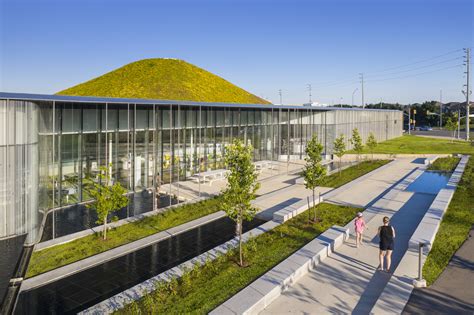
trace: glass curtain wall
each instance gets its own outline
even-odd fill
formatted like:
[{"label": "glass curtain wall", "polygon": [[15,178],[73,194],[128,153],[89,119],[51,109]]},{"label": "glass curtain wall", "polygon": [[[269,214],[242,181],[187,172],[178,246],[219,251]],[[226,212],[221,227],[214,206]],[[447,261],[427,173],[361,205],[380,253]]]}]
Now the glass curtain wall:
[{"label": "glass curtain wall", "polygon": [[[284,162],[304,159],[304,151],[308,140],[316,133],[327,154],[331,154],[334,138],[342,133],[349,139],[353,128],[358,128],[365,142],[370,131],[381,141],[402,135],[402,113],[395,111],[373,111],[351,110],[322,111],[309,108],[277,108],[223,107],[199,105],[174,104],[92,103],[64,102],[31,102],[2,100],[0,104],[0,117],[3,121],[0,148],[0,167],[4,170],[0,189],[3,193],[0,216],[3,216],[0,236],[10,233],[17,221],[13,222],[7,210],[10,178],[16,178],[11,169],[12,161],[24,150],[31,150],[26,153],[37,157],[24,162],[23,168],[28,168],[30,162],[38,161],[36,190],[32,198],[37,198],[34,208],[48,215],[44,225],[43,241],[55,238],[95,226],[96,216],[84,206],[91,199],[83,185],[84,177],[97,178],[101,166],[110,167],[112,181],[121,183],[129,192],[130,205],[118,212],[119,219],[132,216],[174,203],[175,199],[160,194],[176,195],[169,184],[192,179],[196,173],[225,168],[223,161],[226,145],[237,138],[254,147],[254,160],[276,160]],[[37,132],[24,133],[28,127],[21,123],[22,119],[33,122],[30,128],[36,128]],[[30,148],[11,145],[16,141],[39,144]],[[31,185],[16,183],[24,188],[18,190],[19,195],[31,189]],[[16,139],[10,139],[12,128],[21,128]],[[33,211],[35,217],[33,221],[38,222],[38,211]],[[30,209],[30,203],[16,206]],[[18,222],[27,222],[17,215]]]}]

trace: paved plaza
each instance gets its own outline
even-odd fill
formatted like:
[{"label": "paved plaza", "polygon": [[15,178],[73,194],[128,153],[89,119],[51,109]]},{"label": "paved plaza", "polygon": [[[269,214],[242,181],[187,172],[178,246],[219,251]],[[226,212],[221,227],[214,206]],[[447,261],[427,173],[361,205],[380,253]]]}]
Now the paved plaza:
[{"label": "paved plaza", "polygon": [[368,227],[364,236],[364,245],[356,249],[353,238],[348,241],[314,270],[305,276],[285,292],[263,311],[264,314],[287,313],[303,314],[324,313],[341,313],[368,314],[390,278],[389,274],[376,271],[378,264],[378,239],[375,235],[384,215],[392,218],[391,224],[397,229],[396,246],[394,253],[391,270],[396,268],[408,246],[408,241],[426,211],[429,207],[436,195],[436,191],[428,191],[412,189],[410,185],[422,172],[425,167],[419,159],[398,159],[389,166],[375,173],[349,189],[330,197],[326,201],[354,206],[367,207],[366,216]]}]

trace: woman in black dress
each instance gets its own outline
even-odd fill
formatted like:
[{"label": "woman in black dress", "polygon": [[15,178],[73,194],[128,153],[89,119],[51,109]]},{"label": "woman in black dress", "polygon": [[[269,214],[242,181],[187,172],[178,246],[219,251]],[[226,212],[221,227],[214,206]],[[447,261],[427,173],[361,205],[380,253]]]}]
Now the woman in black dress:
[{"label": "woman in black dress", "polygon": [[[379,248],[380,248],[379,258],[380,264],[378,269],[382,271],[390,272],[391,259],[391,255],[394,248],[395,229],[389,225],[389,218],[384,216],[383,221],[383,226],[378,227],[378,234],[380,238],[380,244]],[[384,270],[384,257],[386,257],[386,267]]]}]

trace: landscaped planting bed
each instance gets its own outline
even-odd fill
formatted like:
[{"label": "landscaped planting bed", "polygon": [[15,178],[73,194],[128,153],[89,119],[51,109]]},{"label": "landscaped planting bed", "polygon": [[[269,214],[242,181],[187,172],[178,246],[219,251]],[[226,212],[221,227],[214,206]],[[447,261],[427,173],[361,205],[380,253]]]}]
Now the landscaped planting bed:
[{"label": "landscaped planting bed", "polygon": [[273,230],[263,234],[251,240],[244,245],[244,256],[249,265],[245,267],[239,267],[236,262],[238,261],[238,251],[234,249],[212,261],[207,262],[204,266],[197,266],[192,270],[185,273],[183,277],[167,282],[157,283],[157,289],[140,300],[129,305],[117,313],[122,314],[148,314],[152,313],[167,314],[183,314],[187,313],[200,314],[206,314],[252,282],[333,225],[346,225],[360,209],[323,203],[316,206],[316,213],[321,222],[316,223],[308,223],[308,216],[305,212],[277,227]]},{"label": "landscaped planting bed", "polygon": [[447,172],[453,172],[458,164],[460,160],[460,158],[456,157],[442,157],[444,158],[439,158],[434,161],[430,166],[429,164],[428,170],[438,171]]},{"label": "landscaped planting bed", "polygon": [[[378,145],[371,151],[366,147],[364,147],[364,154],[374,153],[375,154],[437,154],[435,153],[444,154],[452,154],[456,153],[467,154],[474,154],[474,147],[469,142],[453,140],[441,138],[432,138],[406,135],[404,136],[378,143]],[[354,154],[354,151],[348,152]]]},{"label": "landscaped planting bed", "polygon": [[436,280],[448,264],[451,258],[467,238],[472,225],[474,224],[474,160],[471,156],[469,160],[464,172],[448,208],[443,218],[435,239],[434,243],[425,263],[423,269],[423,274],[428,283],[431,284]]},{"label": "landscaped planting bed", "polygon": [[27,277],[31,277],[103,252],[165,230],[199,218],[220,210],[220,201],[219,197],[209,199],[191,204],[182,205],[168,210],[162,213],[114,228],[107,233],[107,240],[103,240],[101,235],[97,234],[92,234],[64,244],[58,245],[38,251],[34,252],[30,261],[27,273]]},{"label": "landscaped planting bed", "polygon": [[392,161],[390,160],[370,160],[368,161],[363,161],[356,165],[345,169],[340,172],[333,173],[333,174],[326,177],[323,181],[320,186],[337,188],[351,181],[372,171]]}]

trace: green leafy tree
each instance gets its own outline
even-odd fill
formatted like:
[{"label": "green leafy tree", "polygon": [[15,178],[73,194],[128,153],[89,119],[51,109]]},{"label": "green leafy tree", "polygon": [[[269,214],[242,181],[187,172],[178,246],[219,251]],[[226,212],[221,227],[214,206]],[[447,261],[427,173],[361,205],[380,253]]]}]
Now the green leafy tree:
[{"label": "green leafy tree", "polygon": [[[321,163],[322,160],[323,146],[318,140],[316,135],[313,135],[309,142],[308,142],[305,150],[306,154],[305,160],[306,162],[303,172],[303,176],[305,180],[305,189],[312,189],[313,206],[315,203],[315,189],[322,181],[326,174],[326,169]],[[309,209],[308,210],[309,220],[316,221],[316,212],[312,220],[311,215],[311,209],[308,204]]]},{"label": "green leafy tree", "polygon": [[128,197],[126,196],[127,190],[121,186],[119,182],[112,184],[111,175],[112,166],[110,163],[109,167],[103,166],[99,168],[99,173],[97,178],[93,178],[88,174],[84,180],[85,188],[94,201],[86,206],[87,208],[92,209],[96,212],[98,218],[97,223],[103,225],[103,239],[107,240],[107,225],[109,218],[109,214],[123,207],[127,206],[128,202]]},{"label": "green leafy tree", "polygon": [[354,128],[352,132],[352,137],[350,140],[351,143],[353,147],[353,150],[356,152],[357,156],[357,162],[361,161],[360,160],[360,156],[363,150],[363,146],[362,139],[359,132],[357,128]]},{"label": "green leafy tree", "polygon": [[243,220],[250,221],[255,216],[257,209],[251,205],[251,201],[256,198],[256,191],[259,189],[260,185],[257,181],[258,174],[252,162],[252,156],[253,148],[249,145],[245,146],[241,140],[235,139],[231,144],[226,146],[224,161],[230,173],[226,174],[227,181],[227,185],[222,194],[223,201],[222,205],[223,209],[227,214],[236,224],[236,232],[239,239],[239,262],[240,266],[244,266],[242,247],[242,226]]},{"label": "green leafy tree", "polygon": [[454,140],[455,136],[455,132],[457,128],[457,122],[455,121],[450,117],[449,117],[446,122],[445,127],[447,130],[452,132],[452,141]]},{"label": "green leafy tree", "polygon": [[342,158],[346,152],[346,149],[345,138],[343,134],[339,134],[341,135],[335,139],[334,144],[334,153],[339,159],[339,175],[341,171]]},{"label": "green leafy tree", "polygon": [[378,144],[374,134],[371,131],[367,139],[366,145],[370,151],[373,159],[373,153]]}]

